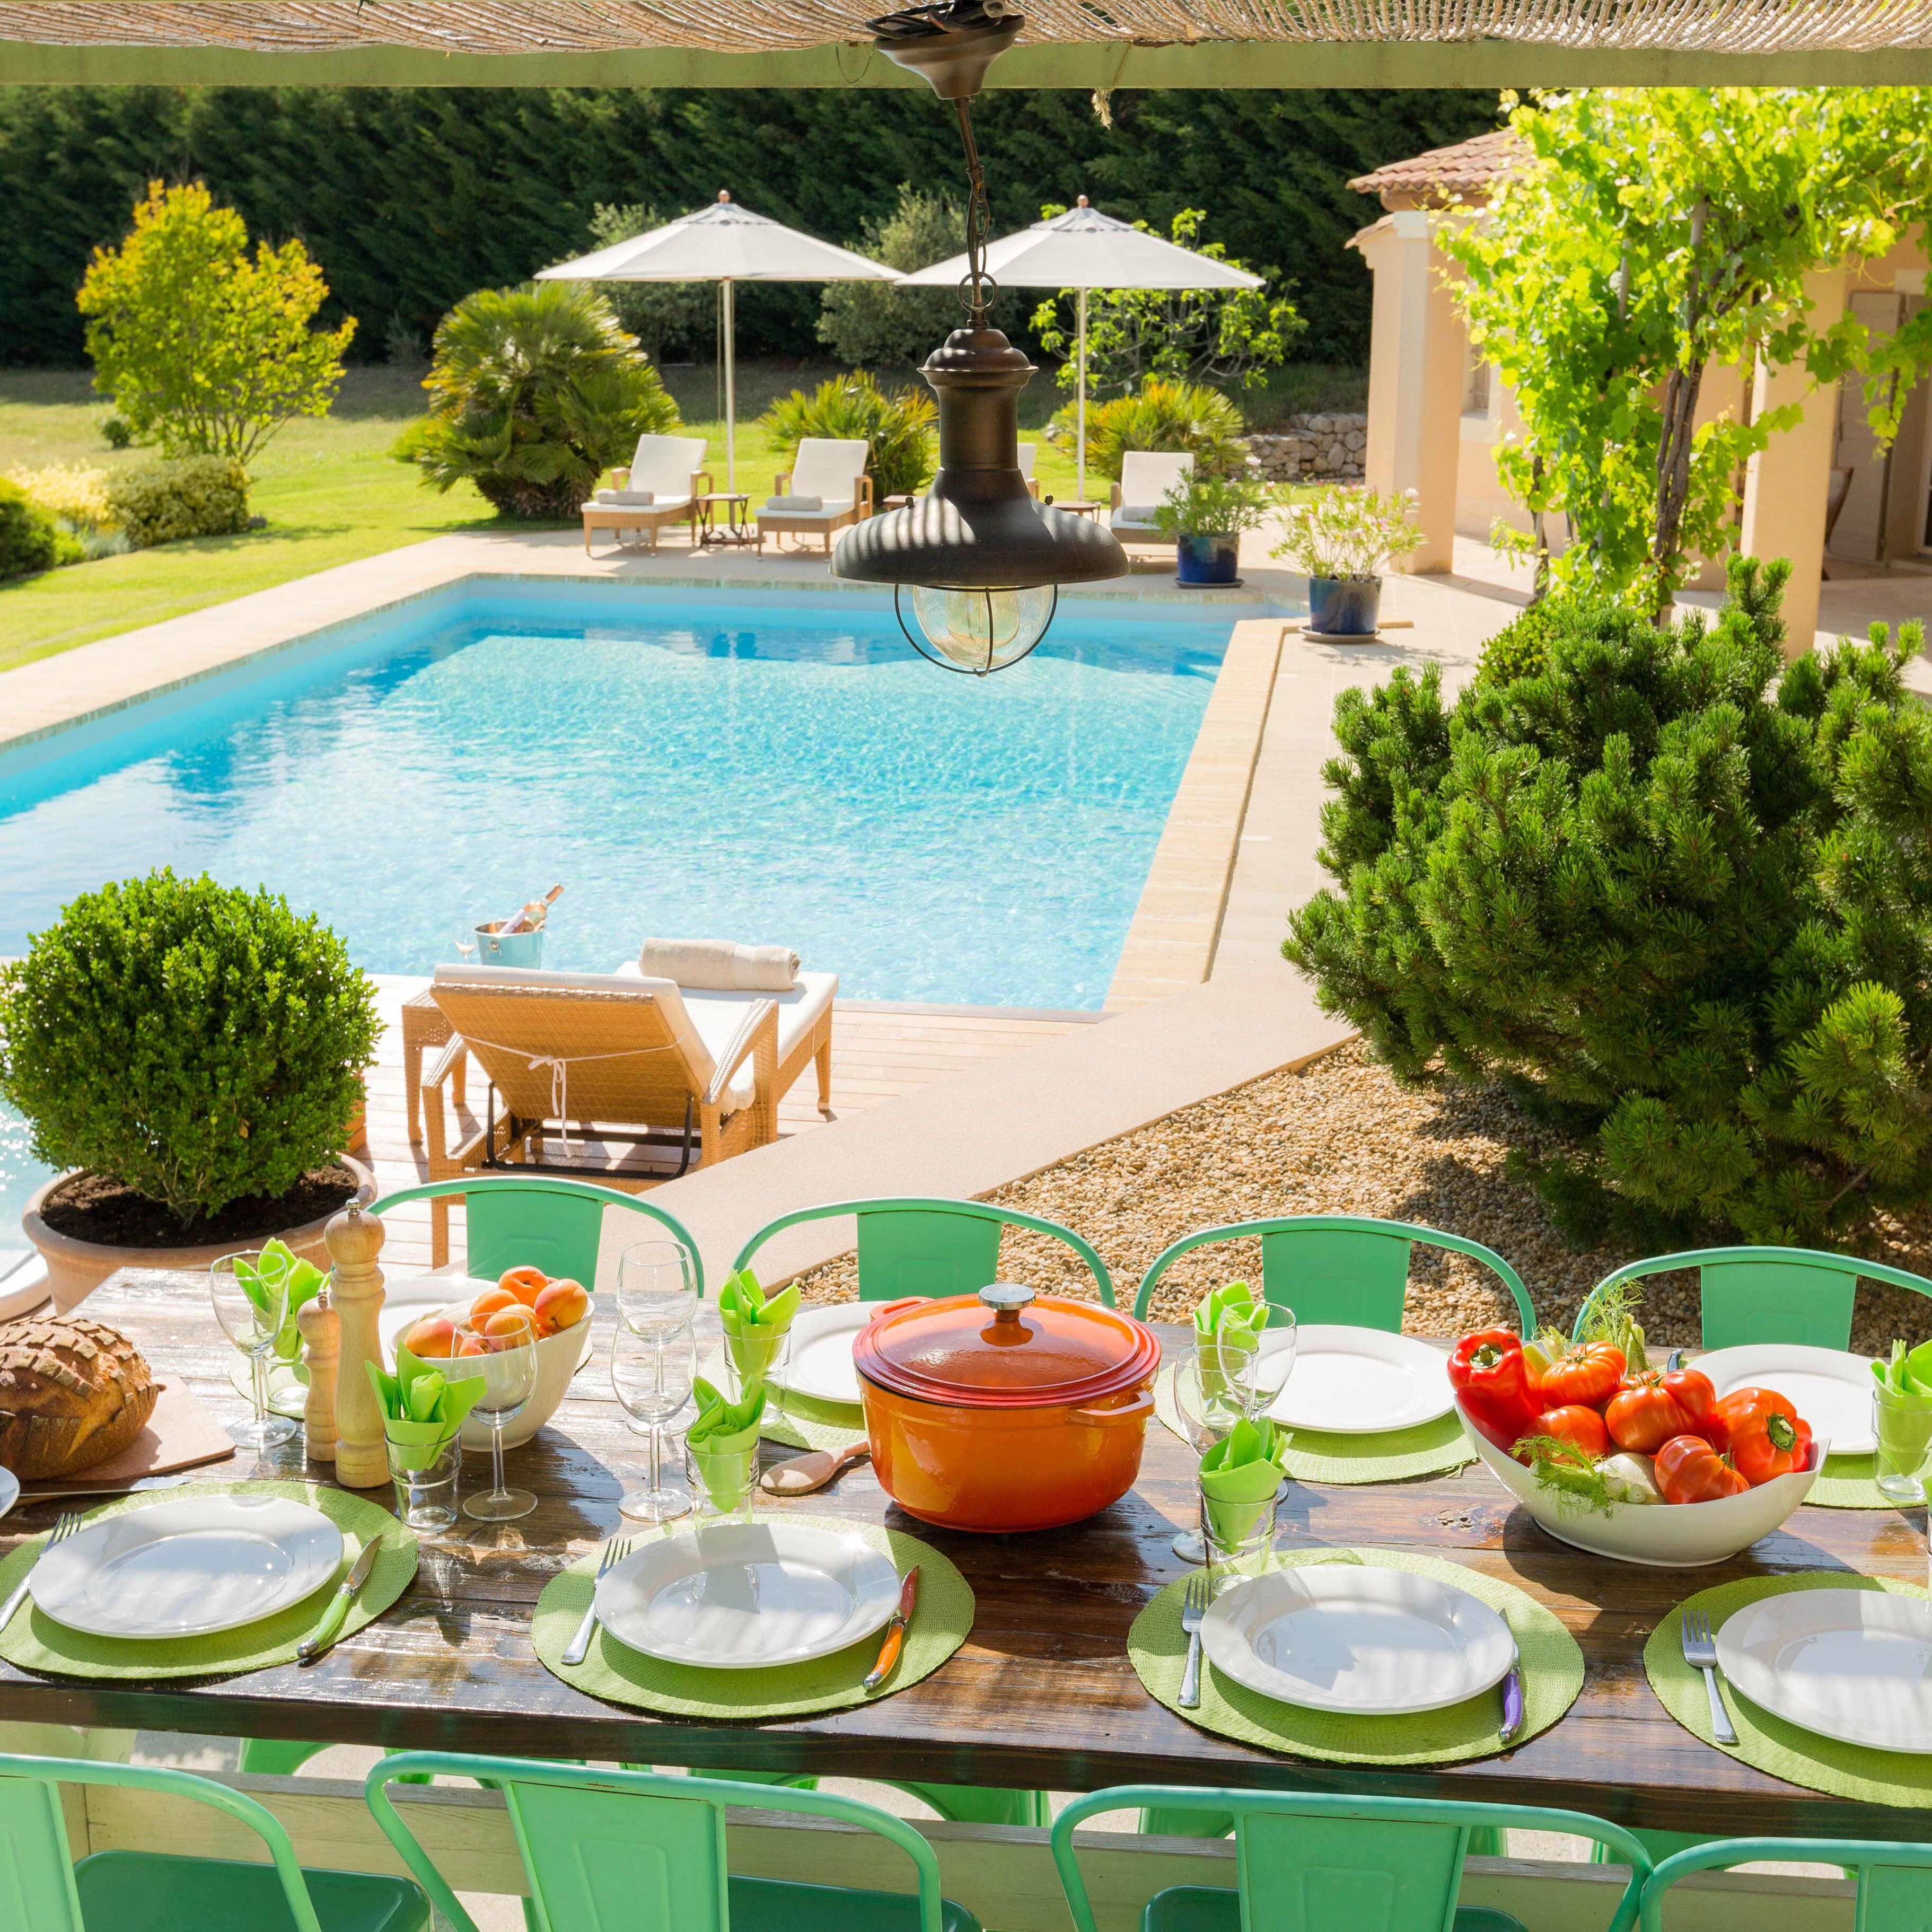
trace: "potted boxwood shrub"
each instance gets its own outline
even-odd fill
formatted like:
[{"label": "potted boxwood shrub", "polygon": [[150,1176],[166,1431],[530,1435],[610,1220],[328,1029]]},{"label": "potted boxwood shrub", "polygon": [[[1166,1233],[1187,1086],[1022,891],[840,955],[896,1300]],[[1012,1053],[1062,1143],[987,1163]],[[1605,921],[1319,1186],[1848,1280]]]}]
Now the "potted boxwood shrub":
[{"label": "potted boxwood shrub", "polygon": [[1222,474],[1196,465],[1173,486],[1155,511],[1154,522],[1177,543],[1177,579],[1182,584],[1229,585],[1238,584],[1239,542],[1242,532],[1261,527],[1274,506],[1274,494],[1264,482],[1244,473]]},{"label": "potted boxwood shrub", "polygon": [[0,976],[0,1093],[30,1124],[34,1154],[62,1171],[32,1196],[22,1224],[48,1266],[50,1289],[60,1307],[71,1306],[118,1266],[202,1268],[217,1256],[281,1237],[296,1252],[327,1264],[321,1234],[327,1218],[373,1178],[341,1148],[380,1032],[372,983],[350,963],[342,940],[314,918],[296,918],[283,898],[161,872],[78,896]]},{"label": "potted boxwood shrub", "polygon": [[1414,490],[1382,494],[1365,489],[1330,488],[1286,509],[1285,538],[1270,554],[1287,560],[1309,577],[1310,614],[1306,629],[1316,634],[1372,637],[1378,629],[1382,572],[1389,561],[1408,554],[1423,542],[1423,533],[1411,519],[1417,496]]}]

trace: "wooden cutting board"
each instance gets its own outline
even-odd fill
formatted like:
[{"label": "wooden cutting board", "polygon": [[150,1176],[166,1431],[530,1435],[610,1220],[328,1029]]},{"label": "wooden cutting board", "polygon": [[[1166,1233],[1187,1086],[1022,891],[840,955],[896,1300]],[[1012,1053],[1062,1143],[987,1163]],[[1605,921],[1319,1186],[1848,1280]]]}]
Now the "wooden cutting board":
[{"label": "wooden cutting board", "polygon": [[39,1492],[98,1489],[110,1492],[142,1476],[174,1472],[226,1460],[236,1455],[236,1447],[223,1425],[184,1384],[164,1384],[146,1427],[134,1441],[112,1457],[68,1477],[46,1479],[22,1487],[22,1501],[30,1501]]}]

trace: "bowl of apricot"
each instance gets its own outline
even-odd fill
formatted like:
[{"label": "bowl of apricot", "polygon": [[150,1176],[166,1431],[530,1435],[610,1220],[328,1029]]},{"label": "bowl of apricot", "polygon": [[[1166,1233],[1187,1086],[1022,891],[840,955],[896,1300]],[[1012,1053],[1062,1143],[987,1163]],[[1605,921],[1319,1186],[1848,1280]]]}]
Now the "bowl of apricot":
[{"label": "bowl of apricot", "polygon": [[[574,1279],[549,1276],[540,1268],[520,1267],[509,1269],[494,1284],[460,1278],[429,1276],[408,1285],[409,1298],[390,1304],[402,1318],[382,1324],[391,1346],[406,1346],[420,1359],[435,1363],[453,1380],[464,1377],[466,1361],[486,1354],[492,1341],[519,1334],[527,1322],[536,1330],[537,1384],[530,1402],[505,1428],[504,1446],[514,1448],[529,1441],[554,1414],[589,1351],[594,1299]],[[464,1424],[461,1440],[466,1448],[488,1449],[490,1432],[483,1424],[472,1420]],[[446,1300],[452,1290],[468,1290],[463,1299]]]}]

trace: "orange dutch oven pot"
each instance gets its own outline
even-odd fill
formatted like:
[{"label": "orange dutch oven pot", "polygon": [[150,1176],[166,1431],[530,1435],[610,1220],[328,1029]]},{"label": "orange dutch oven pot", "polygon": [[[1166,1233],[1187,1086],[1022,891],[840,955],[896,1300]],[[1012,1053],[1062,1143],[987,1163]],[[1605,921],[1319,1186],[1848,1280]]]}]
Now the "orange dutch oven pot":
[{"label": "orange dutch oven pot", "polygon": [[1161,1350],[1158,1339],[1140,1322],[1095,1304],[1036,1296],[1024,1286],[998,1282],[972,1295],[885,1304],[854,1341],[854,1352],[875,1472],[884,1490],[908,1514],[936,1525],[988,1534],[1042,1529],[1073,1523],[1111,1505],[1130,1489],[1138,1472]]}]

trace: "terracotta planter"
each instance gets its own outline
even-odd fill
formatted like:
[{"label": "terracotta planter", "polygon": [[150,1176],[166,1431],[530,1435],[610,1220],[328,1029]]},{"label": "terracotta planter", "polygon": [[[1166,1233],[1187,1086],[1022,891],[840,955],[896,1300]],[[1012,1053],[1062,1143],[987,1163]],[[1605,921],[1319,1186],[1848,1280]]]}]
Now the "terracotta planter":
[{"label": "terracotta planter", "polygon": [[1160,1348],[1152,1333],[1132,1318],[1090,1304],[1034,1296],[1025,1287],[998,1283],[974,1295],[886,1305],[855,1341],[854,1351],[874,1469],[882,1487],[908,1513],[934,1524],[988,1534],[1049,1528],[1079,1521],[1109,1506],[1132,1487],[1140,1466]]},{"label": "terracotta planter", "polygon": [[[22,1215],[22,1228],[46,1265],[46,1288],[62,1312],[75,1306],[116,1269],[125,1267],[199,1271],[222,1256],[259,1245],[278,1234],[296,1252],[326,1270],[330,1264],[323,1238],[328,1215],[293,1229],[265,1229],[251,1237],[188,1248],[135,1247],[91,1243],[58,1232],[46,1223],[39,1210],[47,1196],[73,1175],[58,1175],[35,1191]],[[353,1172],[366,1200],[375,1198],[374,1175],[366,1166],[346,1154],[334,1157]]]}]

